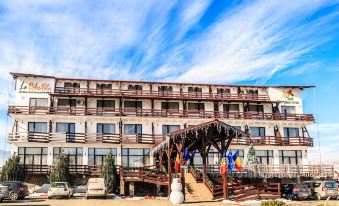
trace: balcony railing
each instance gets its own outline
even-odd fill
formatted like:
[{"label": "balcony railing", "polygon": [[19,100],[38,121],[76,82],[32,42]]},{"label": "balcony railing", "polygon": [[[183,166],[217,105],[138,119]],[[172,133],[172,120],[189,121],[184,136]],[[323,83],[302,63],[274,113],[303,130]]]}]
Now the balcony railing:
[{"label": "balcony railing", "polygon": [[256,137],[250,136],[252,137],[244,138],[245,139],[240,138],[236,138],[232,140],[231,144],[236,145],[247,145],[251,144],[256,145],[264,145],[283,146],[313,146],[313,139],[310,137],[282,137],[266,136],[262,136]]},{"label": "balcony railing", "polygon": [[269,95],[265,94],[240,94],[222,93],[224,94],[209,92],[190,92],[168,91],[163,92],[161,91],[139,90],[130,90],[108,89],[103,89],[81,88],[76,88],[56,87],[54,93],[54,94],[63,95],[86,96],[105,96],[120,97],[143,98],[171,99],[181,99],[212,100],[222,100],[245,101],[270,101]]},{"label": "balcony railing", "polygon": [[141,144],[156,144],[160,143],[166,139],[163,135],[145,134],[112,134],[90,133],[54,133],[32,132],[15,132],[13,133],[9,133],[9,142],[13,143],[18,142],[41,142],[45,143],[52,142],[65,142],[76,143],[99,142],[117,144],[123,143],[126,144],[132,144],[136,143]]},{"label": "balcony railing", "polygon": [[9,114],[38,115],[50,114],[67,115],[74,115],[79,116],[83,115],[104,116],[129,116],[152,117],[184,118],[199,119],[204,118],[237,119],[273,120],[292,121],[306,121],[313,122],[314,118],[312,114],[300,114],[278,113],[265,113],[243,112],[227,112],[213,111],[191,110],[162,110],[142,109],[116,108],[96,108],[74,107],[41,107],[19,106],[9,106],[8,112]]}]

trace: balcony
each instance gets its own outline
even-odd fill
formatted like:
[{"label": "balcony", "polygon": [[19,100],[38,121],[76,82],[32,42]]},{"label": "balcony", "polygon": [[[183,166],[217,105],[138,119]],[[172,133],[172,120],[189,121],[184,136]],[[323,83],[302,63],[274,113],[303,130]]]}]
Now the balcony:
[{"label": "balcony", "polygon": [[44,143],[53,142],[58,142],[81,143],[93,143],[98,142],[116,144],[136,144],[134,143],[141,144],[156,144],[160,143],[165,140],[163,135],[141,134],[113,134],[85,133],[53,133],[31,132],[15,132],[13,133],[9,133],[9,143],[22,142],[40,142]]},{"label": "balcony", "polygon": [[283,146],[307,146],[312,147],[313,145],[313,139],[310,137],[282,137],[266,136],[254,137],[250,136],[252,137],[244,138],[245,139],[237,138],[233,139],[231,143],[233,145],[249,145],[251,144],[259,146],[262,145]]},{"label": "balcony", "polygon": [[60,96],[93,96],[127,98],[133,98],[156,99],[175,99],[206,100],[218,100],[241,101],[269,102],[271,101],[268,95],[264,94],[240,94],[222,93],[224,94],[209,92],[188,92],[168,91],[164,92],[160,91],[140,90],[129,90],[109,89],[75,88],[60,87],[56,87],[53,95]]},{"label": "balcony", "polygon": [[86,115],[101,116],[131,116],[150,117],[179,118],[202,119],[206,118],[207,119],[211,118],[226,119],[266,120],[295,121],[301,121],[314,122],[314,118],[312,114],[298,114],[276,113],[263,113],[241,112],[222,112],[216,111],[182,110],[163,110],[141,109],[129,109],[125,108],[119,109],[111,108],[102,108],[68,107],[41,107],[19,106],[9,106],[8,111],[9,114],[32,115],[43,115],[47,114],[64,115],[69,115],[82,116]]}]

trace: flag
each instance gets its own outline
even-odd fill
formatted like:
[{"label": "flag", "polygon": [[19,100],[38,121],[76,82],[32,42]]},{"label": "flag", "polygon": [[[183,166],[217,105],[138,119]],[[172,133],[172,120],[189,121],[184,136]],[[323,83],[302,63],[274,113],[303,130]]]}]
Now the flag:
[{"label": "flag", "polygon": [[184,162],[186,162],[190,159],[190,155],[188,150],[186,147],[184,157]]},{"label": "flag", "polygon": [[179,158],[180,152],[178,152],[176,158],[175,163],[175,167],[174,167],[176,172],[178,172],[180,167],[180,156]]},{"label": "flag", "polygon": [[234,163],[233,154],[232,156],[232,152],[231,150],[228,154],[228,158],[227,156],[228,160],[228,169],[231,171],[235,171]]},{"label": "flag", "polygon": [[220,164],[219,173],[222,175],[226,173],[227,171],[227,166],[225,157],[224,156],[221,160]]},{"label": "flag", "polygon": [[234,166],[237,171],[241,171],[242,169],[240,160],[239,151],[240,150],[237,150],[233,157],[234,162]]}]

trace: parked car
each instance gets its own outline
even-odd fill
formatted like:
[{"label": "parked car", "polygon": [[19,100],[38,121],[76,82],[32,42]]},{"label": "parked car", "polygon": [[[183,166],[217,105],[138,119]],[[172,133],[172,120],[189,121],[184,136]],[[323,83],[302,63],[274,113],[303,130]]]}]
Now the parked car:
[{"label": "parked car", "polygon": [[91,178],[88,180],[86,194],[86,198],[97,196],[95,197],[107,197],[107,189],[105,185],[105,180],[102,178]]},{"label": "parked car", "polygon": [[1,184],[8,187],[9,194],[8,198],[12,200],[23,199],[27,196],[29,195],[28,187],[24,182],[18,181],[10,181],[6,182],[0,183]]},{"label": "parked car", "polygon": [[285,184],[287,185],[282,185],[281,192],[283,198],[292,200],[294,199],[298,200],[305,199],[311,199],[312,195],[311,191],[308,187],[307,185],[301,184]]},{"label": "parked car", "polygon": [[56,197],[64,197],[68,199],[69,198],[73,195],[73,189],[71,187],[68,182],[55,182],[53,183],[52,183],[48,191],[48,198],[50,199]]},{"label": "parked car", "polygon": [[8,188],[9,187],[0,184],[0,201],[1,203],[3,199],[8,198],[9,193]]},{"label": "parked car", "polygon": [[318,200],[329,197],[332,199],[336,199],[339,195],[338,188],[338,184],[334,181],[308,181],[303,183],[304,184],[306,184],[310,189],[312,193],[312,196],[313,198]]}]

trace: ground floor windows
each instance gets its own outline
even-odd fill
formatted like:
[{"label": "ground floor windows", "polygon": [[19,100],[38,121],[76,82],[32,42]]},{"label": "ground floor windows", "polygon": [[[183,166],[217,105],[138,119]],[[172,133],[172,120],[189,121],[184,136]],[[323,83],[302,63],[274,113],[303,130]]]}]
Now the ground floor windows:
[{"label": "ground floor windows", "polygon": [[273,164],[273,150],[258,150],[254,151],[256,152],[257,159],[260,165],[261,164],[265,164],[270,165],[268,164]]},{"label": "ground floor windows", "polygon": [[110,153],[115,157],[115,161],[116,161],[117,149],[115,148],[89,148],[88,151],[88,165],[102,165],[105,160],[106,156]]},{"label": "ground floor windows", "polygon": [[302,159],[302,155],[301,150],[279,150],[279,163],[282,164],[300,164]]},{"label": "ground floor windows", "polygon": [[48,149],[47,147],[19,147],[18,150],[18,155],[20,158],[20,160],[21,164],[28,165],[47,165],[47,161]]},{"label": "ground floor windows", "polygon": [[53,162],[55,162],[59,154],[62,152],[66,155],[68,156],[69,160],[69,164],[72,165],[83,165],[83,148],[79,147],[68,147],[64,148],[58,147],[54,147],[53,150]]},{"label": "ground floor windows", "polygon": [[139,167],[148,166],[150,163],[150,149],[146,148],[142,148],[138,149],[134,148],[123,148],[122,151],[122,166],[133,167]]}]

